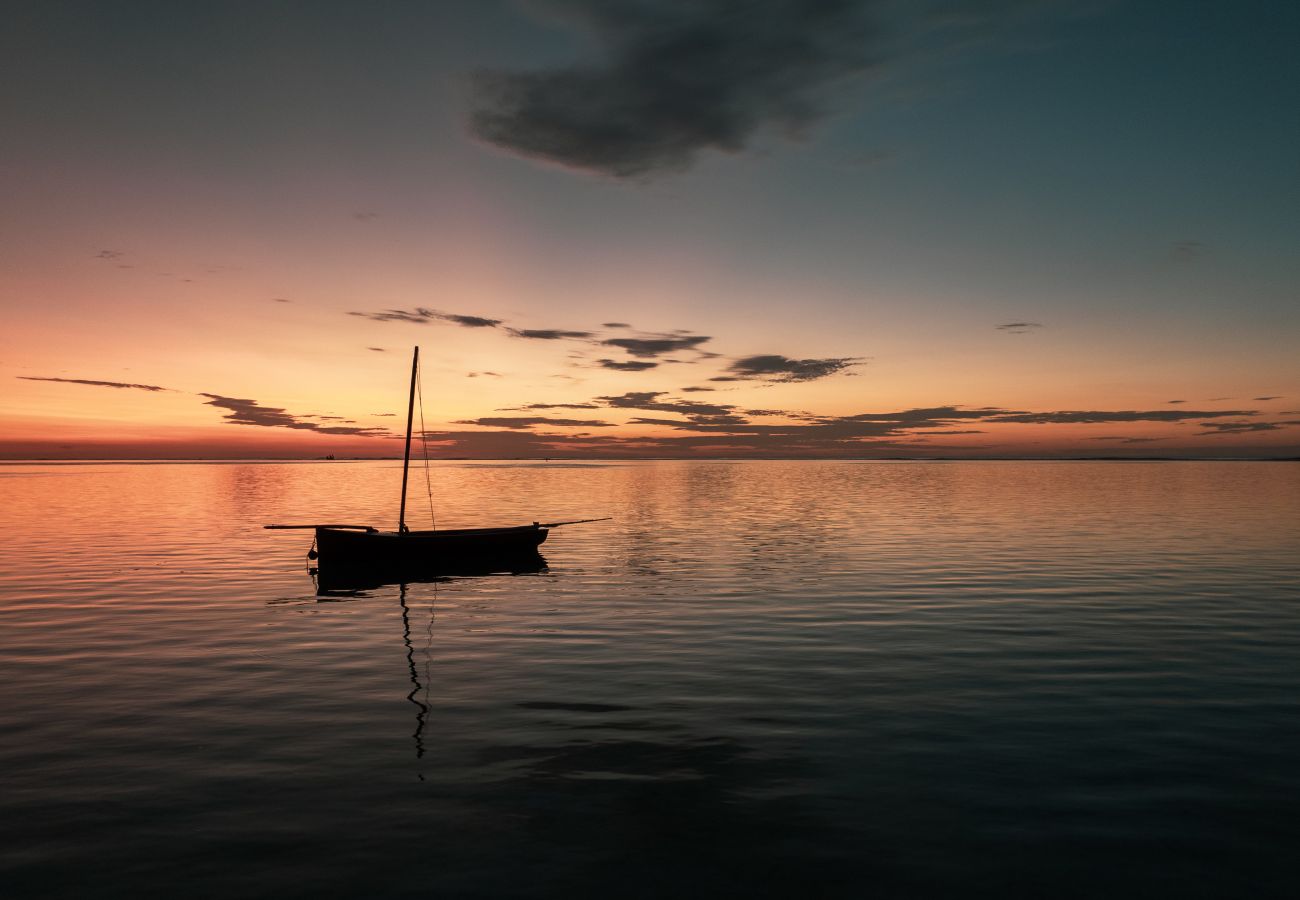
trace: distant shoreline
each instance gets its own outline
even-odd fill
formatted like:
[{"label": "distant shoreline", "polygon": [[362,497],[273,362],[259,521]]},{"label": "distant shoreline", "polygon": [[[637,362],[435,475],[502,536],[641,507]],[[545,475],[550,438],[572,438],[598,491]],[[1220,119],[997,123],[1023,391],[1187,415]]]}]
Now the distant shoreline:
[{"label": "distant shoreline", "polygon": [[[430,459],[432,463],[468,462],[502,463],[506,462],[605,463],[660,461],[687,462],[752,462],[775,461],[824,462],[1300,462],[1297,456],[1267,457],[1204,457],[1120,456],[1101,456],[1017,457],[874,457],[724,456],[675,457],[653,456],[603,457],[570,456],[560,457],[449,457]],[[402,457],[354,457],[331,459],[316,457],[255,457],[243,458],[209,457],[71,458],[46,458],[0,459],[0,465],[63,464],[116,464],[203,463],[236,464],[267,463],[299,464],[305,463],[400,462]]]}]

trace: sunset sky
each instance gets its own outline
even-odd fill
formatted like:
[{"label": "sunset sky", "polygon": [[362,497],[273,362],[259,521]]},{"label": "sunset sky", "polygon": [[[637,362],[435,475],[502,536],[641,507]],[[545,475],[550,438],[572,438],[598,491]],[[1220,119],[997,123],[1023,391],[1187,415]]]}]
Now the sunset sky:
[{"label": "sunset sky", "polygon": [[10,3],[0,37],[0,457],[25,458],[400,456],[411,346],[422,346],[425,427],[436,456],[1300,456],[1300,5],[1277,2],[904,2],[900,0],[440,0],[436,2]]}]

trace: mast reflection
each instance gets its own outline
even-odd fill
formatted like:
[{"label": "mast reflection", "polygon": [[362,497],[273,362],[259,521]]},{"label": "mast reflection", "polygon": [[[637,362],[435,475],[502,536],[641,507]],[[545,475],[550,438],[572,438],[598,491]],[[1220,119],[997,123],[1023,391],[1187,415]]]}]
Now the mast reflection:
[{"label": "mast reflection", "polygon": [[[399,587],[399,601],[402,611],[403,635],[412,689],[406,696],[407,700],[417,707],[416,719],[417,723],[413,736],[417,760],[424,756],[423,731],[425,727],[430,707],[423,699],[417,699],[423,694],[427,699],[427,690],[428,672],[425,683],[421,683],[416,665],[410,629],[410,608],[407,602],[407,585],[402,583]],[[436,585],[434,599],[430,604],[427,632],[430,641],[426,643],[426,667],[428,653],[432,639],[432,626],[435,613]],[[424,776],[420,774],[421,781]]]},{"label": "mast reflection", "polygon": [[[429,682],[429,658],[431,653],[438,583],[460,578],[540,573],[547,569],[546,560],[538,553],[496,561],[479,561],[461,565],[440,565],[436,571],[426,570],[422,572],[377,570],[351,571],[343,575],[333,571],[329,576],[315,568],[309,570],[317,589],[317,603],[364,598],[366,590],[392,584],[397,584],[408,673],[412,688],[405,699],[416,707],[416,726],[413,735],[416,759],[422,759],[426,750],[423,735],[431,710],[428,700]],[[424,651],[424,677],[422,681],[411,634],[411,605],[408,601],[409,584],[428,583],[432,588]],[[421,772],[418,777],[425,780]]]}]

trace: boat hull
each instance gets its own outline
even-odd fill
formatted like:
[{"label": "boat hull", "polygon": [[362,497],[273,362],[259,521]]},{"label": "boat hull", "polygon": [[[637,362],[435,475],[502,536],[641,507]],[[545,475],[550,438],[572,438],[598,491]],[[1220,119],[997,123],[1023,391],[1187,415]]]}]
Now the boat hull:
[{"label": "boat hull", "polygon": [[538,548],[546,539],[549,530],[539,524],[519,527],[398,532],[374,532],[324,528],[316,528],[317,568],[322,580],[333,582],[380,579],[387,583],[405,579],[414,580],[442,575],[487,573],[501,571],[536,571],[541,561]]}]

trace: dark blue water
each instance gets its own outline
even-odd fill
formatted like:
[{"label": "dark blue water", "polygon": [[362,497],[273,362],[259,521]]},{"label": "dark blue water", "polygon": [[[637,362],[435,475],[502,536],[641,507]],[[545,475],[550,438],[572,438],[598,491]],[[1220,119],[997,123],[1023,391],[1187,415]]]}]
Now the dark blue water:
[{"label": "dark blue water", "polygon": [[[554,531],[542,573],[379,588],[348,596],[318,597],[304,567],[305,533],[260,531],[263,522],[324,519],[392,525],[400,473],[391,463],[7,465],[0,467],[0,730],[0,893],[5,897],[1035,897],[1294,896],[1300,747],[1300,466],[1285,463],[713,462],[442,464],[433,470],[439,526],[506,524],[607,515],[615,521]],[[421,477],[411,501],[428,516]]]}]

